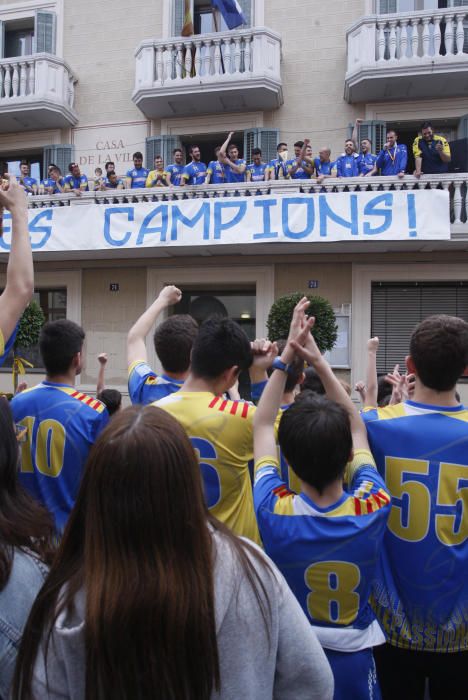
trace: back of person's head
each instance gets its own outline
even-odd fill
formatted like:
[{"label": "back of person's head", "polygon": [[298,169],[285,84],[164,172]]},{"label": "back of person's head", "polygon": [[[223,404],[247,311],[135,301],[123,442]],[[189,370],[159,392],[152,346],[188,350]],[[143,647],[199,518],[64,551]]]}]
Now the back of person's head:
[{"label": "back of person's head", "polygon": [[463,373],[468,363],[468,323],[460,318],[446,315],[434,315],[423,320],[415,329],[410,340],[410,363],[414,364],[414,372],[425,387],[439,392],[452,390]]},{"label": "back of person's head", "polygon": [[75,323],[67,319],[60,319],[60,320],[48,322],[43,326],[40,333],[39,342],[40,353],[47,373],[50,376],[66,373],[70,369],[75,356],[82,351],[85,335],[83,329]]},{"label": "back of person's head", "polygon": [[[286,380],[284,392],[289,393],[293,391],[300,382],[303,376],[304,370],[304,361],[300,357],[296,355],[290,365],[286,376]],[[278,356],[281,356],[286,346],[287,341],[283,339],[276,341],[278,349]],[[271,374],[270,370],[269,374]]]},{"label": "back of person's head", "polygon": [[120,410],[122,406],[122,395],[120,391],[113,389],[103,389],[98,395],[98,399],[105,405],[108,411],[109,415],[112,415]]},{"label": "back of person's head", "polygon": [[352,451],[352,437],[349,416],[345,408],[323,396],[305,391],[300,400],[283,413],[280,421],[278,434],[280,447],[288,463],[299,478],[322,493],[326,487],[342,477]]},{"label": "back of person's head", "polygon": [[319,376],[316,371],[313,367],[307,367],[304,371],[304,379],[301,385],[301,391],[310,391],[316,394],[323,395],[326,393],[322,382]]},{"label": "back of person's head", "polygon": [[392,385],[386,381],[386,375],[382,375],[378,377],[377,384],[377,406],[382,407],[389,404],[388,403],[392,394]]},{"label": "back of person's head", "polygon": [[[42,638],[48,638],[58,615],[72,607],[77,593],[84,588],[86,594],[85,625],[85,652],[86,696],[87,700],[139,698],[194,698],[208,700],[215,689],[219,691],[219,667],[215,620],[213,543],[208,521],[223,533],[237,552],[247,548],[224,527],[209,517],[204,498],[199,464],[186,432],[171,415],[154,406],[133,406],[118,413],[100,435],[90,452],[75,505],[65,530],[58,555],[28,620],[19,654],[14,685],[14,694],[20,686],[24,697],[30,697],[32,671]],[[133,638],[128,645],[128,630]]]},{"label": "back of person's head", "polygon": [[164,370],[174,373],[182,373],[188,371],[190,364],[190,358],[193,344],[198,332],[198,326],[195,320],[192,316],[184,314],[175,314],[168,318],[156,328],[154,335],[154,345],[156,353]]},{"label": "back of person's head", "polygon": [[191,360],[191,371],[197,377],[207,379],[214,379],[222,375],[224,371],[236,366],[239,372],[248,369],[252,363],[253,358],[250,343],[247,336],[241,327],[231,319],[214,317],[206,320],[201,325],[193,345]]}]

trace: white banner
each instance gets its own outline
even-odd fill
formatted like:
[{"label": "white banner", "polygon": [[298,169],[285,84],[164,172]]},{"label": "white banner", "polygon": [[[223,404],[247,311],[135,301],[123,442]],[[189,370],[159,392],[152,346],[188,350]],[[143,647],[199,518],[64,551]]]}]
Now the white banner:
[{"label": "white banner", "polygon": [[[29,227],[33,250],[44,252],[90,250],[208,246],[234,244],[272,243],[387,240],[450,239],[449,193],[441,190],[416,191],[401,191],[276,195],[206,199],[201,198],[167,202],[124,204],[94,204],[29,210]],[[10,223],[7,212],[4,219],[4,237],[0,239],[0,250],[9,250],[11,237]]]}]

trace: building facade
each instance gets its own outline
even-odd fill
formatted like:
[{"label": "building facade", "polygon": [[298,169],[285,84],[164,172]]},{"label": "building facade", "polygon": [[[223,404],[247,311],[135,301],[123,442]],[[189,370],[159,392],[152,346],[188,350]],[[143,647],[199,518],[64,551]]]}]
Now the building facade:
[{"label": "building facade", "polygon": [[[291,155],[294,141],[310,137],[314,154],[326,146],[338,157],[357,117],[364,119],[359,135],[371,137],[375,151],[384,146],[386,127],[396,128],[409,151],[422,121],[428,119],[455,147],[450,174],[424,177],[418,185],[414,177],[373,179],[372,189],[381,192],[444,190],[450,200],[449,238],[381,240],[321,240],[257,241],[254,246],[231,240],[231,245],[177,245],[92,249],[81,244],[79,226],[87,208],[166,201],[171,198],[160,192],[119,193],[112,200],[105,193],[31,198],[33,212],[62,204],[78,233],[67,250],[35,251],[36,288],[39,300],[49,319],[66,316],[82,324],[87,333],[86,368],[80,380],[87,391],[96,385],[98,353],[108,352],[107,384],[126,391],[125,339],[128,329],[165,283],[179,284],[185,293],[180,310],[203,316],[218,309],[238,320],[251,336],[265,336],[267,313],[275,297],[291,292],[317,293],[329,299],[337,313],[339,336],[330,360],[344,377],[354,382],[365,375],[365,341],[374,333],[382,338],[379,368],[383,372],[404,359],[408,336],[415,323],[430,313],[447,312],[468,318],[468,223],[467,218],[468,144],[468,0],[330,0],[326,4],[304,0],[241,0],[246,25],[230,32],[205,0],[191,0],[194,35],[183,37],[184,0],[116,0],[112,3],[56,0],[0,1],[0,161],[7,162],[12,173],[24,157],[30,162],[33,176],[43,177],[50,162],[64,169],[74,160],[89,178],[110,159],[121,176],[132,166],[132,153],[142,151],[148,168],[157,153],[170,163],[173,148],[199,144],[206,163],[230,130],[247,160],[258,145],[266,158],[274,158],[278,141],[287,141]],[[313,181],[263,184],[257,192],[282,197],[301,193],[341,193],[344,181],[329,180],[323,190]],[[187,189],[187,198],[256,196],[245,184],[236,187]],[[362,191],[362,181],[351,179],[346,183],[349,192]],[[0,389],[10,390],[9,370],[2,370]],[[30,384],[41,379],[40,366],[28,376]],[[410,154],[408,173],[415,167]],[[468,398],[462,381],[460,391]]]}]

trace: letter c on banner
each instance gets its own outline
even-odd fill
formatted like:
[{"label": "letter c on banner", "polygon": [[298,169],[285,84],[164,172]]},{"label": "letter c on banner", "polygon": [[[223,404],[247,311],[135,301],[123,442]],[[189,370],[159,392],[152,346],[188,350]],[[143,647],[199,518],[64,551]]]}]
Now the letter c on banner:
[{"label": "letter c on banner", "polygon": [[129,222],[134,222],[134,207],[112,207],[107,209],[106,207],[104,221],[104,237],[107,243],[113,246],[123,246],[127,244],[131,236],[131,232],[127,231],[122,239],[120,240],[113,238],[110,231],[111,223],[111,216],[114,214],[126,214]]}]

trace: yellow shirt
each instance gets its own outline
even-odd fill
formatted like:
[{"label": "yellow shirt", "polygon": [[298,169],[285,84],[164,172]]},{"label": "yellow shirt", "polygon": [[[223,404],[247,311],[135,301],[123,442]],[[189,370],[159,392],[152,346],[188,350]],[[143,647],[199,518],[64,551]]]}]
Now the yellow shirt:
[{"label": "yellow shirt", "polygon": [[[167,179],[168,173],[164,170],[153,170],[148,173],[145,185],[146,188],[150,188],[156,186],[160,187],[161,186],[167,186]],[[163,179],[158,180],[158,176]]]}]

